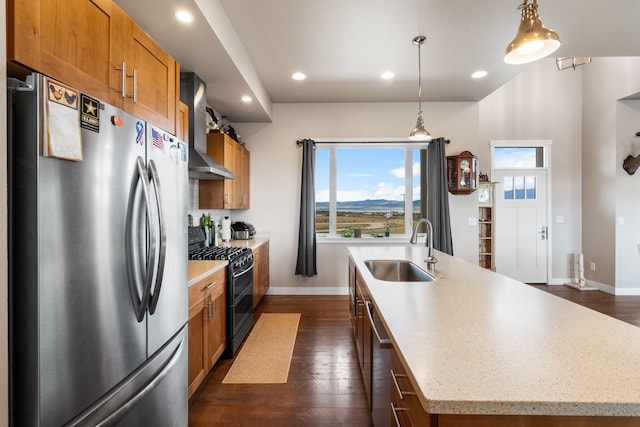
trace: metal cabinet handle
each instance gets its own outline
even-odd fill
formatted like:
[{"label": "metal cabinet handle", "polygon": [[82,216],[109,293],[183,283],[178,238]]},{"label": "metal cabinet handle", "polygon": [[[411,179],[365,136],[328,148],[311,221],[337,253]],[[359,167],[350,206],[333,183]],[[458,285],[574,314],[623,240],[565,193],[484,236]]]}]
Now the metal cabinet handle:
[{"label": "metal cabinet handle", "polygon": [[210,316],[211,320],[215,320],[216,314],[216,300],[214,300],[210,302],[211,310],[211,314]]},{"label": "metal cabinet handle", "polygon": [[397,374],[392,370],[390,370],[391,376],[396,389],[401,400],[404,400],[404,396],[412,395],[416,395],[416,392],[402,391],[397,380],[397,378],[407,378],[409,377],[405,374]]},{"label": "metal cabinet handle", "polygon": [[213,281],[215,282],[212,282],[200,290],[203,291],[207,290],[209,289],[218,283],[216,282],[218,281]]},{"label": "metal cabinet handle", "polygon": [[122,82],[121,87],[122,87],[121,91],[116,89],[115,91],[121,93],[123,98],[127,97],[126,96],[126,80],[127,76],[126,71],[126,64],[123,60],[121,67],[116,67],[115,70],[120,71],[122,71]]},{"label": "metal cabinet handle", "polygon": [[385,339],[381,338],[373,319],[372,315],[372,311],[374,307],[371,301],[365,301],[366,308],[366,312],[369,319],[370,324],[373,331],[379,344],[380,348],[384,348],[384,349],[393,347],[389,339]]},{"label": "metal cabinet handle", "polygon": [[133,79],[133,97],[129,97],[134,99],[133,100],[134,104],[137,103],[137,71],[135,68],[132,75],[126,77],[132,77]]},{"label": "metal cabinet handle", "polygon": [[396,408],[393,403],[392,401],[391,403],[391,411],[394,418],[395,423],[397,427],[401,427],[401,425],[398,417],[397,412],[404,411],[408,411],[408,409],[406,408]]}]

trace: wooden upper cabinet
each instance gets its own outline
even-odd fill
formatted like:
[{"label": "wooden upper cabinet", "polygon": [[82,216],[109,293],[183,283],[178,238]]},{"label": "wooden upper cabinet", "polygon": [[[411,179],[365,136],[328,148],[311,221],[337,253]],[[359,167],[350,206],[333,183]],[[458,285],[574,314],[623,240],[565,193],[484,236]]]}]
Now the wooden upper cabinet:
[{"label": "wooden upper cabinet", "polygon": [[179,64],[165,52],[111,0],[7,0],[7,59],[71,85],[80,91],[121,108],[174,134],[176,129],[176,110],[179,99]]},{"label": "wooden upper cabinet", "polygon": [[199,209],[248,209],[250,205],[250,196],[249,192],[250,180],[250,156],[249,151],[226,134],[215,132],[207,134],[207,154],[233,173],[237,177],[233,179],[199,180]]},{"label": "wooden upper cabinet", "polygon": [[[122,40],[112,60],[113,69],[119,72],[118,79],[114,81],[116,90],[122,90],[122,84],[125,83],[124,109],[141,118],[149,121],[173,134],[176,129],[175,123],[176,111],[179,100],[179,82],[176,88],[176,72],[179,77],[176,61],[157,45],[144,31],[121,12],[123,16],[122,21],[122,31],[118,32],[117,38]],[[117,69],[126,68],[126,76],[123,80],[122,70]]]},{"label": "wooden upper cabinet", "polygon": [[114,16],[120,10],[109,0],[7,0],[7,59],[72,85],[82,91],[111,103],[117,103],[117,94],[110,91],[112,43],[114,33],[117,31]]}]

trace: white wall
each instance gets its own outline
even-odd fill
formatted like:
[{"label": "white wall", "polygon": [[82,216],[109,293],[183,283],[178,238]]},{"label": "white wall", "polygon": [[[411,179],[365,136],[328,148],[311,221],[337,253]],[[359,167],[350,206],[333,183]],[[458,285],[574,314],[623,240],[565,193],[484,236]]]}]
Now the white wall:
[{"label": "white wall", "polygon": [[[552,283],[561,284],[572,276],[570,254],[581,251],[581,199],[582,195],[581,176],[581,105],[582,69],[558,71],[553,59],[544,59],[533,64],[512,80],[480,102],[480,126],[479,139],[483,141],[482,149],[478,154],[484,158],[489,158],[489,139],[526,140],[543,139],[552,141],[551,151],[552,159],[550,172],[552,193],[550,199],[552,210],[548,225],[550,234],[552,255],[551,268]],[[563,223],[556,223],[557,216],[565,218]],[[488,171],[490,167],[482,165]]]},{"label": "white wall", "polygon": [[634,136],[640,129],[640,101],[619,101],[617,105],[617,114],[616,137],[617,141],[616,160],[616,215],[617,221],[615,240],[616,244],[615,257],[615,287],[616,293],[629,293],[640,294],[640,196],[640,171],[630,176],[622,167],[623,160],[629,155],[640,156],[640,137]]},{"label": "white wall", "polygon": [[[313,293],[346,292],[346,274],[347,268],[346,245],[318,245],[318,276],[311,278],[295,276],[300,184],[301,152],[294,143],[301,138],[318,138],[405,137],[415,125],[417,104],[413,103],[354,103],[328,104],[275,104],[273,110],[273,122],[268,124],[239,124],[234,127],[242,136],[251,152],[251,210],[231,212],[233,220],[245,220],[254,224],[259,233],[266,231],[270,234],[271,288],[294,288],[291,293]],[[446,152],[453,154],[466,150],[474,152],[478,142],[478,116],[477,103],[427,103],[423,105],[426,126],[434,136],[444,136],[452,141]],[[477,263],[477,226],[468,226],[468,216],[477,216],[477,197],[472,196],[450,196],[455,255]]]},{"label": "white wall", "polygon": [[[603,289],[617,293],[640,293],[640,286],[637,282],[636,267],[634,263],[626,264],[626,262],[636,259],[637,249],[631,242],[640,238],[635,232],[639,226],[637,187],[633,185],[634,177],[626,177],[620,162],[629,152],[631,142],[629,132],[634,133],[640,129],[631,130],[639,123],[632,103],[622,104],[617,101],[640,91],[640,58],[593,58],[592,63],[584,67],[583,112],[583,186],[585,190],[583,201],[583,249],[586,267],[592,262],[596,264],[596,271],[586,268],[585,274],[588,281]],[[619,216],[624,217],[624,225],[617,225]]]},{"label": "white wall", "polygon": [[[346,245],[318,245],[318,277],[304,278],[294,275],[296,258],[301,154],[294,141],[301,138],[397,137],[405,135],[413,127],[416,107],[413,103],[381,103],[376,104],[275,104],[273,111],[273,122],[266,124],[237,124],[236,129],[244,138],[251,153],[251,210],[232,212],[233,219],[243,219],[253,223],[258,230],[269,231],[271,239],[271,287],[276,288],[292,288],[291,293],[328,293],[345,287],[346,281]],[[550,224],[553,235],[553,251],[552,274],[561,283],[570,275],[569,254],[581,251],[581,156],[581,71],[557,71],[553,60],[547,60],[531,65],[523,73],[479,103],[428,103],[424,105],[426,126],[433,135],[452,139],[446,154],[456,154],[467,149],[478,156],[480,170],[488,172],[490,167],[489,139],[550,139],[554,141],[552,170],[553,188],[553,218],[560,215],[565,217],[564,224]],[[454,255],[477,264],[478,226],[469,226],[469,218],[477,218],[477,193],[465,196],[449,196],[452,218]]]}]

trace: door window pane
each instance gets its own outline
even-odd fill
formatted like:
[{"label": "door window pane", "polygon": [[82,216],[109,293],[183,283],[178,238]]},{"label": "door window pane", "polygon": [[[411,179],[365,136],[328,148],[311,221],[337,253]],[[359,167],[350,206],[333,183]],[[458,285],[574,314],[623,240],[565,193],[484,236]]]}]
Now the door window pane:
[{"label": "door window pane", "polygon": [[517,176],[515,177],[514,177],[515,199],[516,199],[520,200],[525,198],[524,195],[524,177],[522,176]]},{"label": "door window pane", "polygon": [[532,200],[536,199],[536,177],[534,176],[528,176],[526,178],[525,177],[526,199]]},{"label": "door window pane", "polygon": [[513,177],[509,176],[504,178],[503,184],[504,194],[504,199],[507,200],[513,200],[514,198],[514,192]]}]

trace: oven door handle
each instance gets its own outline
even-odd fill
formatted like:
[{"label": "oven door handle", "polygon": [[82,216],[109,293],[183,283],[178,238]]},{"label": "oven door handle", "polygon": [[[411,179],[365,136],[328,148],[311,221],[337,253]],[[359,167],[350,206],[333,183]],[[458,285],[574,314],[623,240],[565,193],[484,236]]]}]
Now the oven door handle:
[{"label": "oven door handle", "polygon": [[242,271],[238,272],[240,273],[233,272],[231,276],[235,279],[237,279],[247,273],[253,270],[254,265],[254,261],[253,258],[250,262],[250,264],[248,267],[244,266],[243,265]]}]

